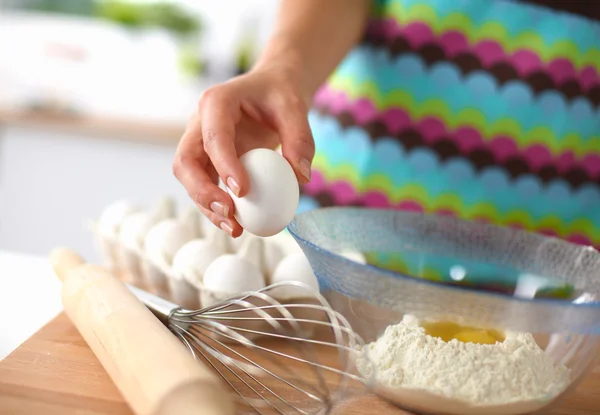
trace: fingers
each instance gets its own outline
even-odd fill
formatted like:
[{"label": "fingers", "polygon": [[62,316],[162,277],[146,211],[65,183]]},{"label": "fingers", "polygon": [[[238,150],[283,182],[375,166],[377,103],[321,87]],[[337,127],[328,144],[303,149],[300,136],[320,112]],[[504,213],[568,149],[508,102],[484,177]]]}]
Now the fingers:
[{"label": "fingers", "polygon": [[227,233],[231,236],[235,238],[239,237],[243,233],[243,229],[241,226],[234,218],[226,219],[223,218],[219,215],[210,210],[200,207],[201,212],[214,224],[218,227],[223,231]]},{"label": "fingers", "polygon": [[238,105],[231,105],[224,97],[214,94],[203,99],[202,108],[202,133],[204,150],[209,157],[219,176],[226,185],[236,196],[241,197],[245,195],[249,186],[249,180],[246,172],[238,157],[235,144],[236,125],[242,116]]},{"label": "fingers", "polygon": [[281,138],[282,149],[282,153],[295,170],[299,183],[304,184],[309,182],[311,177],[311,166],[315,151],[315,147],[313,138],[308,121],[306,105],[300,99],[288,98],[283,107],[285,107],[275,113],[275,122]]},{"label": "fingers", "polygon": [[212,215],[207,215],[214,224],[234,236],[239,236],[242,229],[233,217],[234,211],[234,205],[231,197],[214,183],[210,176],[208,157],[202,148],[202,139],[199,133],[201,129],[198,119],[194,118],[190,123],[186,132],[179,143],[173,165],[173,171],[175,176],[183,185],[192,199],[205,213],[209,212]]},{"label": "fingers", "polygon": [[[244,197],[249,189],[249,178],[239,158],[236,147],[236,129],[242,118],[242,106],[246,117],[249,116],[257,122],[262,122],[262,116],[267,126],[275,129],[281,140],[283,155],[293,167],[299,182],[303,184],[310,181],[312,160],[315,152],[315,148],[307,117],[307,107],[303,100],[293,93],[285,93],[287,83],[272,85],[275,81],[270,78],[263,80],[259,77],[254,80],[255,86],[239,78],[236,85],[232,83],[211,88],[204,93],[199,105],[199,111],[189,125],[179,144],[173,166],[174,174],[184,186],[190,196],[214,224],[235,237],[240,236],[243,230],[233,216],[235,207],[230,196],[216,184],[216,176],[220,177],[229,190],[238,197]],[[247,145],[254,148],[264,136],[250,139]],[[265,93],[265,85],[271,87],[271,93]]]}]

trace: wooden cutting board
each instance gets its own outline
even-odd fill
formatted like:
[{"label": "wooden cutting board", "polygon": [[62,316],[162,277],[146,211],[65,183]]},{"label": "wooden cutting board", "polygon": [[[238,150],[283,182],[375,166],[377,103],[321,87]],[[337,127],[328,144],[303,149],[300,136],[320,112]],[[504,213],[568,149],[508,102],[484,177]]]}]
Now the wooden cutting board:
[{"label": "wooden cutting board", "polygon": [[[0,363],[0,415],[131,415],[132,413],[94,355],[65,315],[61,314]],[[561,405],[544,413],[550,415],[583,415],[600,414],[600,365],[582,382],[577,390],[563,401]],[[347,415],[371,414],[386,415],[408,415],[409,413],[396,408],[374,396],[364,395],[346,402],[336,413]]]}]

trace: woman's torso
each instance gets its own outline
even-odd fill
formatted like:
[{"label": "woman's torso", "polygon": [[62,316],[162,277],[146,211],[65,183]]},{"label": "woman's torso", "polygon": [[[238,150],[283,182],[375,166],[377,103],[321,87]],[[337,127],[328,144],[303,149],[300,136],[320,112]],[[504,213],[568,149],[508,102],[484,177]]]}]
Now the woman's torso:
[{"label": "woman's torso", "polygon": [[[554,11],[521,1],[441,0],[376,0],[372,18],[364,39],[349,55],[316,96],[310,119],[317,147],[311,183],[303,188],[302,209],[334,205],[351,205],[394,208],[446,214],[552,234],[579,243],[600,246],[600,23],[579,14]],[[580,6],[600,14],[600,5],[579,1]]]}]

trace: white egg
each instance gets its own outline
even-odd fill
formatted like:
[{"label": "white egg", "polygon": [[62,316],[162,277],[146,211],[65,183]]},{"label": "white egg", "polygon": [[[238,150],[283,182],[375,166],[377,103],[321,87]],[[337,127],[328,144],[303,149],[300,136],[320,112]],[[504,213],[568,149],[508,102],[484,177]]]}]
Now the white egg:
[{"label": "white egg", "polygon": [[[304,283],[314,289],[318,292],[319,288],[318,281],[314,273],[308,260],[304,254],[293,254],[284,258],[277,267],[271,278],[271,284],[289,281],[296,281]],[[311,295],[306,289],[299,287],[280,287],[272,290],[272,295],[279,299],[288,299],[295,298],[310,297]]]},{"label": "white egg", "polygon": [[145,253],[150,260],[156,263],[166,265],[171,263],[176,252],[187,242],[193,239],[197,236],[195,229],[191,228],[177,219],[165,219],[152,227],[147,234],[144,240],[144,249]]},{"label": "white egg", "polygon": [[284,249],[275,241],[269,238],[265,238],[263,244],[263,259],[262,264],[263,268],[263,272],[268,279],[270,280],[276,269],[279,264],[285,256]]},{"label": "white egg", "polygon": [[121,225],[125,218],[138,210],[134,204],[126,200],[119,200],[108,205],[101,214],[98,221],[98,229],[102,234],[110,236],[116,236],[118,233]]},{"label": "white egg", "polygon": [[240,248],[238,249],[237,254],[243,258],[251,262],[258,268],[268,281],[279,263],[285,255],[280,246],[269,238],[262,238],[248,233]]},{"label": "white egg", "polygon": [[184,244],[177,252],[174,257],[172,267],[172,273],[175,278],[184,279],[197,288],[202,284],[204,274],[206,270],[214,260],[224,253],[208,240],[204,239],[195,239]]},{"label": "white egg", "polygon": [[120,242],[127,248],[133,250],[142,249],[145,236],[151,228],[156,222],[152,216],[147,212],[137,212],[128,216],[123,222],[120,228],[119,237]]},{"label": "white egg", "polygon": [[204,274],[203,284],[205,289],[219,293],[229,293],[233,295],[244,292],[260,290],[265,287],[265,281],[262,274],[253,263],[235,254],[227,254],[219,257],[212,262],[206,270]]},{"label": "white egg", "polygon": [[168,198],[161,198],[150,211],[144,212],[136,212],[129,215],[123,220],[119,230],[119,240],[127,249],[135,251],[142,249],[145,237],[151,228],[160,221],[174,216],[174,203],[172,199]]},{"label": "white egg", "polygon": [[295,174],[291,166],[286,159],[273,150],[265,149],[255,149],[244,154],[240,159],[248,174],[250,183],[248,192],[243,198],[238,198],[228,189],[235,205],[235,218],[245,230],[255,235],[264,237],[274,235],[282,231],[292,220],[296,212],[299,201],[299,185]]}]

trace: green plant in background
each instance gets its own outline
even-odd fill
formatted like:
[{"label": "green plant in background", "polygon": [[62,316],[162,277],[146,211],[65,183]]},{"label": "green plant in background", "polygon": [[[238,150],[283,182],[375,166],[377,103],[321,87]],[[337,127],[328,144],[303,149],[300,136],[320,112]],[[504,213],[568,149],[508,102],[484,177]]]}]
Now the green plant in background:
[{"label": "green plant in background", "polygon": [[12,8],[62,14],[87,16],[105,19],[130,28],[162,28],[179,37],[188,38],[199,34],[201,30],[201,21],[198,17],[188,12],[185,8],[171,2],[163,0],[150,1],[145,3],[141,3],[124,0],[20,0],[8,3]]},{"label": "green plant in background", "polygon": [[202,60],[198,55],[197,47],[193,44],[188,43],[183,45],[180,49],[178,63],[179,67],[183,74],[188,76],[195,77],[199,76],[203,74],[205,70],[205,64]]},{"label": "green plant in background", "polygon": [[236,74],[239,75],[246,73],[252,65],[253,61],[253,55],[252,42],[245,40],[240,46],[237,53],[236,62]]},{"label": "green plant in background", "polygon": [[114,1],[111,0],[98,2],[94,12],[95,16],[99,17],[130,28],[140,28],[148,25],[147,18],[145,15],[146,9],[144,6],[124,1]]},{"label": "green plant in background", "polygon": [[162,28],[182,38],[190,37],[199,33],[201,29],[201,24],[200,19],[189,13],[183,8],[175,4],[164,1],[158,1],[144,4],[134,3],[124,0],[109,0],[105,1],[99,1],[95,10],[95,15],[101,18],[106,19],[131,28]]},{"label": "green plant in background", "polygon": [[201,29],[201,21],[195,16],[193,16],[188,13],[182,8],[170,3],[164,2],[160,2],[152,5],[148,5],[149,11],[148,9],[149,20],[151,24],[165,29],[182,37],[187,37],[199,33]]}]

